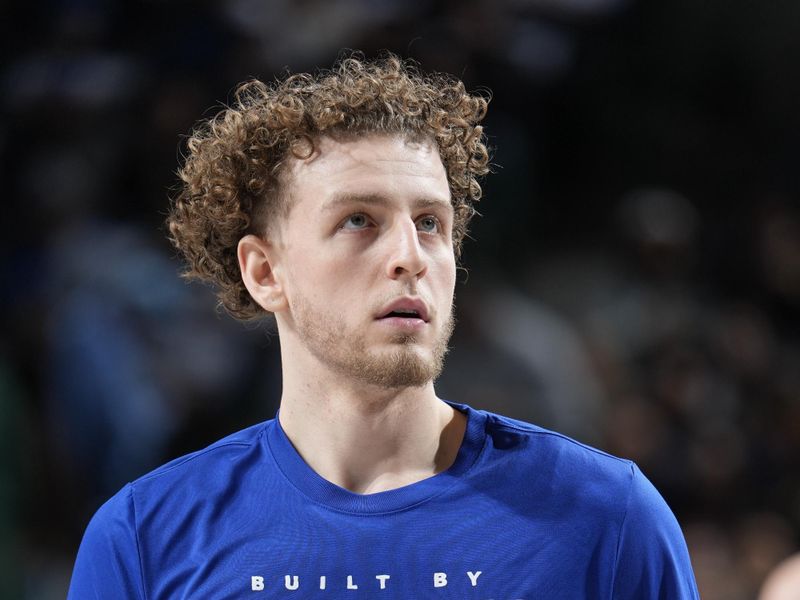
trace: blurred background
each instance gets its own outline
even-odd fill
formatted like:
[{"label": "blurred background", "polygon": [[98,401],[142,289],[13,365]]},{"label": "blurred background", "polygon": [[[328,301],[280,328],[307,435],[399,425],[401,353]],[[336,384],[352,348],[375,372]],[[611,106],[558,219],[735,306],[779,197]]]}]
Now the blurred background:
[{"label": "blurred background", "polygon": [[342,48],[358,48],[371,56],[383,47],[419,61],[424,69],[457,74],[473,90],[491,90],[493,98],[486,124],[495,164],[467,244],[457,295],[459,325],[439,391],[444,397],[538,423],[637,462],[670,503],[683,526],[704,600],[753,599],[767,571],[800,547],[800,3],[793,0],[672,0],[666,3],[637,0],[277,0],[169,1],[46,0],[1,4],[0,147],[5,205],[1,226],[0,461],[0,597],[49,600],[64,597],[82,530],[98,505],[125,483],[165,461],[274,414],[280,392],[278,341],[267,327],[244,326],[215,311],[212,290],[183,282],[162,225],[186,136],[197,120],[217,112],[241,80],[330,66]]}]

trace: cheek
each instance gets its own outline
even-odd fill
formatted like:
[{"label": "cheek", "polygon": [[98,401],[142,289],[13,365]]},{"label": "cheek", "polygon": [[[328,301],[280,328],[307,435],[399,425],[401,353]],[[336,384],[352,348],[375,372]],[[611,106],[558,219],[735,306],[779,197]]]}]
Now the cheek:
[{"label": "cheek", "polygon": [[300,296],[316,304],[321,303],[333,305],[339,297],[345,295],[353,289],[354,272],[357,270],[353,261],[326,250],[317,248],[298,248],[291,261],[287,264],[285,289],[288,297]]},{"label": "cheek", "polygon": [[444,285],[453,292],[455,288],[456,278],[456,266],[455,257],[452,251],[450,251],[445,253],[445,255],[439,263],[441,266],[441,272],[440,276]]},{"label": "cheek", "polygon": [[436,292],[442,305],[446,304],[450,305],[453,301],[455,291],[456,279],[456,271],[455,262],[451,256],[451,260],[444,260],[440,262],[435,270],[430,273],[436,289]]}]

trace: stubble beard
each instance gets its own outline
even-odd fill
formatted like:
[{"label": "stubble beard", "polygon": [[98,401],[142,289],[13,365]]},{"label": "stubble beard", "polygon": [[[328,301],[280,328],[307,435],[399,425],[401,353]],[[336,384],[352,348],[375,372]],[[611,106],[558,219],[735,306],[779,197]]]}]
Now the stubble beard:
[{"label": "stubble beard", "polygon": [[341,316],[316,311],[305,298],[299,297],[293,305],[295,321],[298,333],[305,346],[318,360],[339,374],[359,382],[384,388],[420,387],[438,378],[443,368],[444,360],[455,325],[453,310],[451,310],[436,339],[430,357],[422,356],[416,347],[418,336],[400,332],[389,339],[391,350],[376,351],[368,349],[364,333],[350,332]]}]

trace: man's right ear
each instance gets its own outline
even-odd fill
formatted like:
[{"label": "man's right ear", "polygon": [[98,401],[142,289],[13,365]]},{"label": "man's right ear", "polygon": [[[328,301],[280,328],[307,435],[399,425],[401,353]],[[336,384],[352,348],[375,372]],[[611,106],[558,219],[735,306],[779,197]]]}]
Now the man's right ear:
[{"label": "man's right ear", "polygon": [[240,239],[237,248],[237,255],[242,278],[246,288],[255,301],[267,311],[274,313],[279,311],[286,307],[287,303],[283,288],[274,268],[276,256],[276,248],[267,241],[255,235],[249,234]]}]

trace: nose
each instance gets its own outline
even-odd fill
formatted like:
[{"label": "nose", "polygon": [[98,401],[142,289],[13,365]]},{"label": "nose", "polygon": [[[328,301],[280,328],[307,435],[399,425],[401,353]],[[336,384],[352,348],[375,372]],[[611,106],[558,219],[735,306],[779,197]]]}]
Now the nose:
[{"label": "nose", "polygon": [[424,276],[427,270],[427,259],[420,242],[416,224],[409,219],[396,224],[390,233],[387,240],[389,248],[389,258],[387,262],[387,275],[392,279],[406,277],[419,278]]}]

